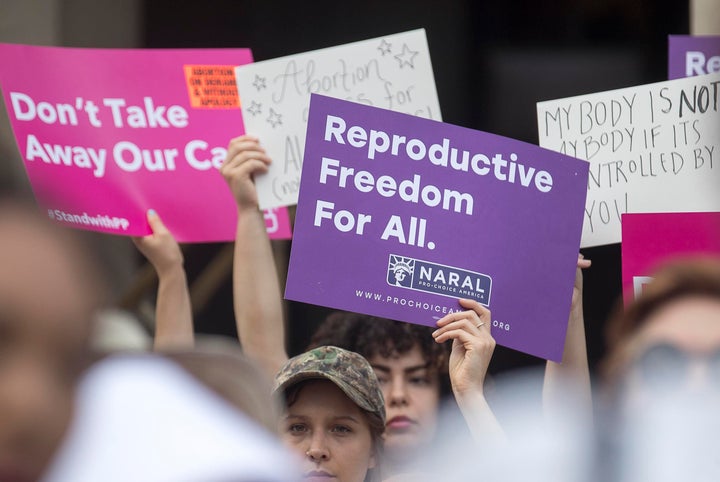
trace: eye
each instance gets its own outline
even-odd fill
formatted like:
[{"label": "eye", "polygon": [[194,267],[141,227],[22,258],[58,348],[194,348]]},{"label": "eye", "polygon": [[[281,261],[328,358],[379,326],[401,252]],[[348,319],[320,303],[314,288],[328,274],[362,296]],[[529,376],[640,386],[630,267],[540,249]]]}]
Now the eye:
[{"label": "eye", "polygon": [[383,385],[389,382],[389,378],[385,375],[382,373],[378,373],[376,370],[375,374],[378,380],[379,384]]},{"label": "eye", "polygon": [[426,386],[430,384],[430,380],[429,376],[414,376],[409,379],[409,383],[413,385],[420,386]]},{"label": "eye", "polygon": [[304,424],[300,423],[292,423],[294,424],[290,424],[287,428],[287,432],[293,435],[300,435],[306,432],[308,427]]},{"label": "eye", "polygon": [[334,426],[333,426],[331,431],[334,433],[341,434],[348,434],[352,432],[351,428],[345,425],[336,425]]}]

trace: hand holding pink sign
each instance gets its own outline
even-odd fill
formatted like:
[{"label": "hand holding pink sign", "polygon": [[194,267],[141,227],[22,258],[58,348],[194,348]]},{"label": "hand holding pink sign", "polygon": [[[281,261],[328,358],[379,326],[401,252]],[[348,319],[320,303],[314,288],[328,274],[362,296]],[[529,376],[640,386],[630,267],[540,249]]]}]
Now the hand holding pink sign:
[{"label": "hand holding pink sign", "polygon": [[194,341],[194,329],[191,302],[185,269],[182,251],[172,234],[163,223],[160,217],[153,209],[147,213],[149,223],[153,231],[151,235],[132,238],[135,245],[154,267],[158,277],[158,288],[156,306],[154,347],[164,349],[192,348]]}]

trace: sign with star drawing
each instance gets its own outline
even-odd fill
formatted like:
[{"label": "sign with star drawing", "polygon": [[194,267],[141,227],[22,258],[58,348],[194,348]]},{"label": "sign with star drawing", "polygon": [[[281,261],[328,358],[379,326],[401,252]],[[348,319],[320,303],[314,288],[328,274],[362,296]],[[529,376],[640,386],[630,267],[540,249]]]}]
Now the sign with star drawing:
[{"label": "sign with star drawing", "polygon": [[304,149],[310,94],[316,93],[440,121],[440,110],[424,28],[407,32],[245,65],[235,68],[238,90],[243,101],[241,108],[247,133],[257,136],[273,160],[269,173],[255,178],[262,209],[297,204]]}]

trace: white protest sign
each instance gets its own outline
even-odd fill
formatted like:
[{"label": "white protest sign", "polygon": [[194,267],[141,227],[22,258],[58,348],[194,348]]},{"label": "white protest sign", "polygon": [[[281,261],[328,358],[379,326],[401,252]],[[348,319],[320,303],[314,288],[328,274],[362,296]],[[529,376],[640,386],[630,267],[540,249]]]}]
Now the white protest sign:
[{"label": "white protest sign", "polygon": [[538,103],[537,108],[540,146],[589,161],[590,168],[581,247],[587,247],[621,242],[621,217],[622,213],[689,212],[703,212],[720,211],[720,73],[706,75]]},{"label": "white protest sign", "polygon": [[273,162],[268,173],[256,178],[260,204],[263,209],[297,204],[305,140],[310,94],[316,93],[441,121],[440,110],[424,28],[412,31],[270,60],[236,68],[236,78],[246,132],[258,137]]}]

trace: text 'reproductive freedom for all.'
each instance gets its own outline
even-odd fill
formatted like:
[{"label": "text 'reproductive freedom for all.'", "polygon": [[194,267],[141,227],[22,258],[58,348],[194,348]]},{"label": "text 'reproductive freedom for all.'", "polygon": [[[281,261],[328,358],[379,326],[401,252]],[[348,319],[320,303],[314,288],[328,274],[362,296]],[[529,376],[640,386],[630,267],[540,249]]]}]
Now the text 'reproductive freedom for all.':
[{"label": "text 'reproductive freedom for all.'", "polygon": [[[549,193],[554,185],[551,173],[518,162],[518,156],[512,152],[507,160],[499,153],[488,155],[452,147],[450,139],[446,138],[429,146],[422,140],[374,129],[369,130],[357,125],[348,127],[345,120],[340,116],[327,115],[323,141],[347,145],[361,151],[367,160],[374,160],[377,154],[386,154],[396,157],[405,156],[417,162],[427,161],[435,166],[466,172],[471,172],[479,176],[487,176],[498,181],[533,189],[543,193]],[[423,185],[419,173],[399,182],[391,175],[382,175],[376,178],[371,172],[341,165],[341,160],[322,157],[319,183],[336,182],[338,187],[345,188],[350,185],[360,192],[367,193],[375,190],[382,196],[388,198],[398,195],[405,202],[422,203],[431,208],[442,205],[442,209],[472,215],[473,211],[473,198],[471,194],[448,189],[442,189],[430,184]]]}]

